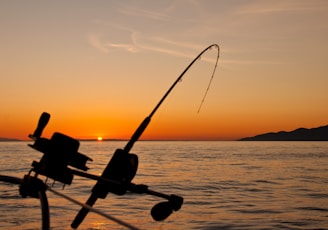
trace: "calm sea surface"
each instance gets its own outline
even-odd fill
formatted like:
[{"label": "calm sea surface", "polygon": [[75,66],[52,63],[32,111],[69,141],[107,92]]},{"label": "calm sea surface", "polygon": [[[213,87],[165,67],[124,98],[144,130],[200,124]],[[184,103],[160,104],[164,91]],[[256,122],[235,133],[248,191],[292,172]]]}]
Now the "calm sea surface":
[{"label": "calm sea surface", "polygon": [[[133,182],[148,185],[150,189],[164,193],[182,195],[185,201],[181,209],[162,222],[154,222],[149,212],[154,204],[165,200],[156,197],[128,193],[124,196],[108,195],[106,199],[99,199],[94,207],[106,213],[142,229],[259,229],[328,229],[328,142],[154,142],[138,141],[131,151],[139,156],[139,169]],[[41,229],[41,212],[39,200],[32,198],[20,198],[18,190],[19,186],[0,182],[0,229]],[[22,178],[29,170],[33,160],[39,161],[42,154],[27,147],[28,142],[0,142],[0,154],[1,158],[0,175],[16,176]],[[126,142],[81,142],[79,151],[95,160],[87,165],[91,168],[88,172],[97,175],[101,174],[116,148],[123,148]],[[52,229],[70,229],[70,224],[80,207],[48,191],[51,222]],[[72,184],[63,190],[60,182],[54,185],[54,189],[82,202],[86,201],[95,182],[75,176]],[[125,229],[125,228],[95,213],[89,213],[79,229]]]}]

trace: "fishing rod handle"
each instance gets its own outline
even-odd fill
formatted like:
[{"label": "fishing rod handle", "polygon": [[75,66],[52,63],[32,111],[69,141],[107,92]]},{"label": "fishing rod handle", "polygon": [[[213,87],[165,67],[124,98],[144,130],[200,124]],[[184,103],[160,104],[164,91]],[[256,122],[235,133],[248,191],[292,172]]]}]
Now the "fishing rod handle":
[{"label": "fishing rod handle", "polygon": [[[89,209],[82,207],[81,209],[73,221],[71,225],[72,228],[75,229],[81,224],[88,213],[89,211]],[[88,205],[91,207],[94,205],[98,198],[95,193],[92,193],[86,203]]]},{"label": "fishing rod handle", "polygon": [[29,137],[33,139],[39,139],[41,137],[42,133],[50,118],[50,114],[46,112],[43,112],[40,117],[38,122],[37,127],[33,134],[30,134]]}]

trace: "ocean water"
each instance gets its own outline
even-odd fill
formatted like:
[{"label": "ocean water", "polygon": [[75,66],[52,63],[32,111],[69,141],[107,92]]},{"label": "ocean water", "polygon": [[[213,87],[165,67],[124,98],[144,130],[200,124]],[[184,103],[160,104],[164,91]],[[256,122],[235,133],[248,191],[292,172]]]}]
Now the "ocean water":
[{"label": "ocean water", "polygon": [[[149,211],[156,204],[164,199],[147,195],[127,193],[123,197],[109,194],[106,199],[99,199],[93,207],[141,229],[204,229],[208,230],[217,229],[328,229],[328,142],[204,142],[180,141],[172,142],[160,141],[156,142],[138,141],[131,151],[139,156],[139,168],[133,182],[148,185],[150,189],[167,194],[176,194],[184,197],[184,203],[181,210],[173,213],[167,220],[160,222],[153,221]],[[41,212],[39,200],[34,198],[20,198],[17,185],[0,182],[0,229],[41,229]],[[27,146],[28,142],[0,142],[0,151],[1,157],[0,174],[22,178],[29,170],[33,160],[39,160],[42,154],[33,150]],[[97,175],[101,174],[116,148],[123,148],[126,142],[81,142],[79,151],[95,160],[87,165],[91,168],[88,172]],[[49,200],[51,229],[70,229],[70,225],[80,207],[48,191],[47,195]],[[72,185],[62,188],[62,184],[54,183],[53,189],[82,202],[86,201],[95,182],[91,180],[75,176]],[[120,225],[94,213],[89,213],[79,229],[127,229]],[[49,186],[53,182],[48,180]]]}]

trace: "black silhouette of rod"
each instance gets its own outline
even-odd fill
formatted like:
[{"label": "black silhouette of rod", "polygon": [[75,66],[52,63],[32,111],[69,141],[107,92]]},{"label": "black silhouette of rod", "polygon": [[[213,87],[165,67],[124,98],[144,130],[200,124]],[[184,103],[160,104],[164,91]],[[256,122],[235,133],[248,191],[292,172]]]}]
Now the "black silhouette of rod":
[{"label": "black silhouette of rod", "polygon": [[212,73],[211,78],[199,108],[198,111],[199,112],[202,105],[204,101],[215,73],[219,57],[219,54],[220,50],[218,45],[216,44],[212,44],[202,51],[186,68],[171,86],[151,112],[143,121],[139,126],[127,144],[124,149],[128,153],[132,148],[135,142],[139,139],[143,132],[147,127],[150,122],[152,117],[167,97],[173,89],[181,80],[184,75],[197,60],[207,51],[214,47],[217,48],[218,52],[214,68]]},{"label": "black silhouette of rod", "polygon": [[[219,57],[220,50],[219,45],[215,44],[212,44],[203,50],[185,69],[179,76],[164,95],[151,112],[142,122],[138,127],[126,145],[124,149],[124,152],[129,153],[132,148],[135,142],[139,140],[140,136],[142,135],[144,131],[147,127],[150,122],[152,117],[167,97],[173,89],[182,78],[184,75],[190,68],[204,53],[212,48],[217,48],[217,52],[218,51],[216,60],[212,75],[205,93],[200,106],[201,107],[207,94],[207,92],[214,76],[214,75],[217,65]],[[84,219],[87,214],[88,214],[89,210],[85,208],[82,208],[73,221],[71,225],[72,228],[77,228]],[[86,203],[88,206],[92,207],[98,198],[96,193],[92,192],[92,193]],[[201,109],[199,108],[198,112]]]}]

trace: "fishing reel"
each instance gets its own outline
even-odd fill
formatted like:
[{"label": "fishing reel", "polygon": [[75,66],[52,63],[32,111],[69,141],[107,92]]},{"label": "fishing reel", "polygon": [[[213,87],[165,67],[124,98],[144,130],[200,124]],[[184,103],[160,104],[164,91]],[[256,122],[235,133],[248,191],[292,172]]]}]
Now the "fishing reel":
[{"label": "fishing reel", "polygon": [[29,144],[30,147],[44,154],[39,162],[33,161],[31,171],[33,171],[37,174],[43,175],[56,181],[62,182],[64,184],[71,184],[73,179],[73,173],[69,166],[85,171],[89,169],[86,165],[87,161],[92,161],[92,159],[83,154],[78,152],[79,145],[79,141],[73,138],[68,136],[61,133],[56,132],[52,135],[51,139],[43,138],[41,137],[43,130],[47,124],[50,118],[50,114],[44,112],[40,117],[37,127],[33,134],[30,134],[29,137],[35,141],[33,145]]},{"label": "fishing reel", "polygon": [[96,194],[98,198],[105,198],[109,192],[113,193],[117,195],[124,195],[127,191],[130,186],[132,180],[136,174],[138,166],[138,155],[129,153],[121,149],[117,149],[111,159],[101,176],[102,178],[106,178],[110,180],[105,181],[100,179],[93,188],[92,193]]}]

